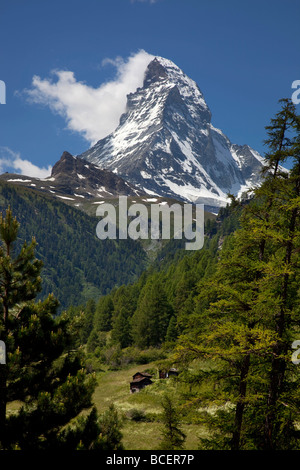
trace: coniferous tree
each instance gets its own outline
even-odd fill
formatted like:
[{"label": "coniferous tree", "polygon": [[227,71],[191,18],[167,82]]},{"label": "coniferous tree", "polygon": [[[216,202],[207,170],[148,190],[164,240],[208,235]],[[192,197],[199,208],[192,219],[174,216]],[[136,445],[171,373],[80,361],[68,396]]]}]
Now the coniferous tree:
[{"label": "coniferous tree", "polygon": [[[297,393],[297,380],[292,370],[288,353],[299,317],[299,291],[297,287],[299,280],[299,267],[298,256],[300,240],[299,227],[299,121],[296,117],[293,105],[286,99],[281,110],[268,128],[271,154],[267,154],[266,177],[261,187],[255,191],[255,198],[243,212],[241,220],[242,228],[238,230],[222,249],[216,275],[198,298],[199,314],[190,320],[195,324],[193,335],[182,339],[181,353],[196,357],[214,358],[216,363],[210,374],[214,379],[213,395],[219,405],[223,404],[215,416],[206,416],[215,432],[211,445],[215,447],[236,449],[243,448],[297,448],[296,415],[295,411],[299,405],[299,397]],[[289,156],[294,157],[294,167],[290,173],[281,170],[280,165]],[[292,141],[289,134],[293,125],[298,137]],[[220,434],[215,433],[219,425]],[[228,402],[231,406],[223,408]]]},{"label": "coniferous tree", "polygon": [[268,449],[287,448],[293,448],[299,437],[295,427],[295,414],[293,410],[299,406],[299,396],[293,393],[297,382],[294,372],[291,368],[289,353],[297,329],[299,318],[299,271],[300,265],[299,260],[300,238],[300,118],[291,112],[291,117],[296,136],[291,148],[286,151],[282,161],[289,156],[293,158],[294,164],[290,174],[284,178],[282,184],[275,190],[274,205],[276,209],[276,215],[274,223],[275,229],[272,235],[276,249],[276,259],[272,259],[269,264],[269,271],[268,280],[271,287],[271,293],[276,298],[277,304],[272,317],[273,327],[277,335],[277,340],[273,348],[271,367],[269,377],[265,426],[265,437],[264,448]]},{"label": "coniferous tree", "polygon": [[160,449],[167,450],[179,450],[184,448],[184,444],[186,437],[180,426],[180,419],[179,414],[174,405],[169,395],[165,395],[162,400],[162,405],[163,409],[162,420],[164,427],[162,430],[162,441],[160,445]]},{"label": "coniferous tree", "polygon": [[[21,253],[13,260],[13,245],[17,238],[19,226],[17,220],[13,218],[11,210],[9,208],[6,213],[6,217],[0,216],[0,236],[2,241],[2,245],[0,249],[0,288],[1,310],[0,337],[6,347],[6,354],[9,355],[9,348],[8,339],[10,339],[10,312],[19,302],[28,301],[34,298],[41,286],[40,272],[42,264],[40,261],[34,259],[34,251],[36,244],[34,239],[29,246],[25,243],[22,248]],[[8,382],[9,369],[7,357],[5,363],[0,366],[0,443],[4,439],[6,428],[6,410],[8,398]]]},{"label": "coniferous tree", "polygon": [[112,296],[108,295],[101,298],[100,299],[96,307],[95,318],[94,324],[97,331],[110,331],[112,324],[112,320],[114,309],[114,305],[111,297]]},{"label": "coniferous tree", "polygon": [[[43,449],[59,447],[60,432],[64,426],[84,409],[91,407],[91,398],[95,384],[94,374],[89,375],[85,372],[82,354],[73,347],[73,338],[65,315],[56,318],[58,302],[51,294],[46,300],[35,303],[34,300],[40,288],[41,280],[40,276],[41,262],[36,259],[34,253],[36,244],[34,240],[28,245],[24,243],[19,253],[14,252],[14,244],[18,235],[19,225],[9,208],[5,216],[0,218],[0,235],[2,244],[0,250],[0,338],[5,342],[7,352],[6,365],[0,365],[1,384],[0,391],[0,437],[2,449],[20,448],[25,449]],[[7,404],[16,400],[22,405],[16,414],[10,415],[6,414]]]},{"label": "coniferous tree", "polygon": [[128,313],[125,307],[121,307],[120,311],[118,315],[114,320],[112,332],[111,337],[113,343],[118,343],[121,348],[126,348],[131,344],[132,340],[131,335],[130,318],[128,318]]},{"label": "coniferous tree", "polygon": [[98,333],[94,328],[91,333],[87,342],[87,352],[90,353],[94,353],[97,347],[98,348],[100,345],[99,331]]},{"label": "coniferous tree", "polygon": [[150,279],[142,289],[137,308],[132,319],[132,334],[136,345],[140,347],[159,346],[165,339],[169,322],[172,315],[172,309],[168,301],[161,282],[157,279]]},{"label": "coniferous tree", "polygon": [[110,405],[109,409],[100,417],[99,423],[100,431],[98,439],[98,447],[105,451],[118,450],[123,450],[124,448],[122,442],[122,434],[121,430],[122,426],[122,421],[114,405]]},{"label": "coniferous tree", "polygon": [[84,323],[81,331],[81,335],[82,343],[84,344],[87,342],[93,328],[93,325],[96,307],[95,301],[93,299],[89,299],[84,309],[83,308],[84,316]]},{"label": "coniferous tree", "polygon": [[85,418],[81,416],[77,419],[76,425],[69,426],[63,430],[60,437],[59,448],[66,450],[89,450],[108,451],[123,450],[122,438],[122,434],[121,430],[122,426],[122,422],[117,411],[112,404],[101,416],[98,416],[98,412],[94,406],[89,415]]},{"label": "coniferous tree", "polygon": [[173,316],[172,316],[169,323],[165,339],[166,342],[175,342],[177,338],[178,334],[177,327],[177,322],[175,317]]}]

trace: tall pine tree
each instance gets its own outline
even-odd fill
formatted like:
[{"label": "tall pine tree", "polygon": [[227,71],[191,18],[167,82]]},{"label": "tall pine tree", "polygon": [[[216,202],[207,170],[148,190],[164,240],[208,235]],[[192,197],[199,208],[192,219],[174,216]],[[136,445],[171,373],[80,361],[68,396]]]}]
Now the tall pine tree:
[{"label": "tall pine tree", "polygon": [[[41,286],[40,274],[42,263],[35,258],[35,239],[30,244],[24,243],[18,254],[13,247],[18,236],[19,223],[12,217],[12,211],[8,209],[5,216],[0,218],[0,235],[1,239],[0,258],[0,339],[5,342],[7,351],[6,364],[0,364],[0,448],[5,449],[17,448],[24,449],[40,449],[55,448],[60,445],[60,434],[64,426],[84,409],[91,407],[91,399],[95,384],[94,374],[88,375],[85,371],[82,353],[74,348],[74,343],[67,319],[63,316],[56,318],[58,302],[51,294],[46,300],[35,303],[35,298]],[[21,405],[16,413],[8,415],[6,406],[12,402],[17,402]]]},{"label": "tall pine tree", "polygon": [[140,295],[137,308],[132,318],[132,334],[136,345],[140,347],[158,346],[161,345],[165,338],[170,319],[172,315],[172,308],[169,303],[162,284],[156,277],[149,279],[143,288]]},{"label": "tall pine tree", "polygon": [[[296,448],[298,438],[296,428],[297,409],[299,405],[297,390],[298,379],[291,365],[289,351],[296,332],[299,319],[299,258],[298,254],[300,241],[299,226],[299,138],[300,134],[299,119],[295,115],[295,108],[289,100],[282,100],[282,109],[268,127],[270,153],[266,155],[265,180],[259,189],[255,190],[255,198],[243,211],[241,222],[242,228],[224,245],[216,274],[211,282],[202,286],[203,290],[198,299],[198,311],[201,316],[195,314],[193,334],[182,338],[180,353],[191,359],[197,357],[214,359],[216,363],[209,376],[214,377],[214,386],[211,396],[219,399],[219,405],[230,405],[206,417],[215,431],[215,441],[210,444],[216,447],[236,449],[243,448],[265,448],[269,449]],[[294,158],[294,166],[290,173],[279,167],[289,156]],[[291,139],[291,130],[296,131]],[[218,426],[221,434],[216,433]]]}]

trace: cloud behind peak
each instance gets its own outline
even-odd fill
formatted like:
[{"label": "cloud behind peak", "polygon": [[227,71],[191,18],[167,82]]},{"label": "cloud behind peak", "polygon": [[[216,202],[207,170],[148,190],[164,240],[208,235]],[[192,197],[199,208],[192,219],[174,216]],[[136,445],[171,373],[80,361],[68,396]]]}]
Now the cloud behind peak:
[{"label": "cloud behind peak", "polygon": [[118,126],[120,117],[126,108],[127,94],[133,92],[142,85],[145,71],[148,64],[155,57],[142,50],[124,60],[121,56],[114,59],[104,59],[101,65],[111,64],[117,69],[114,79],[102,84],[97,88],[92,87],[83,82],[77,81],[74,72],[58,70],[52,72],[56,80],[34,76],[32,80],[32,87],[23,91],[30,102],[48,106],[52,112],[57,113],[65,119],[68,129],[80,133],[91,145],[110,134]]}]

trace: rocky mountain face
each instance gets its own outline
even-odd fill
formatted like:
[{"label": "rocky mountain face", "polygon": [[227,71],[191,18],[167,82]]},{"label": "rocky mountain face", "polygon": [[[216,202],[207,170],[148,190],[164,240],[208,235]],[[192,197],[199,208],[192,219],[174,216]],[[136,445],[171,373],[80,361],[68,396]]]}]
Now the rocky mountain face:
[{"label": "rocky mountain face", "polygon": [[93,200],[98,198],[105,199],[121,195],[132,196],[136,197],[142,195],[141,191],[112,172],[108,170],[102,169],[91,163],[75,157],[65,151],[58,162],[53,166],[51,176],[47,178],[34,178],[21,175],[5,173],[0,176],[0,180],[25,186],[40,191],[76,206],[80,205],[85,200]]},{"label": "rocky mountain face", "polygon": [[145,72],[143,87],[128,95],[126,112],[121,116],[119,125],[116,130],[105,138],[100,140],[91,148],[78,157],[113,172],[149,195],[175,198],[183,201],[204,203],[207,209],[214,209],[226,204],[227,193],[239,195],[249,187],[259,183],[263,158],[248,145],[241,146],[232,144],[222,131],[214,127],[211,122],[211,113],[197,84],[186,75],[171,61],[157,56],[149,64]]},{"label": "rocky mountain face", "polygon": [[57,190],[66,194],[73,195],[78,194],[85,197],[104,197],[123,195],[134,196],[141,193],[137,188],[109,170],[99,168],[98,166],[73,156],[69,152],[64,152],[61,158],[53,167],[49,180],[55,182],[55,186]]}]

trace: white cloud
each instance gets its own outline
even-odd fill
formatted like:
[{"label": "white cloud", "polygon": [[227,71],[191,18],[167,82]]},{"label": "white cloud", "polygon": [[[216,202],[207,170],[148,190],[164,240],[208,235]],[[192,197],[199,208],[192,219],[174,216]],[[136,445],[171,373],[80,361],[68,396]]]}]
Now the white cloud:
[{"label": "white cloud", "polygon": [[24,175],[35,178],[45,178],[50,176],[52,167],[49,164],[48,168],[41,168],[35,165],[29,161],[21,158],[19,153],[13,151],[7,147],[0,147],[0,173],[4,173],[6,171],[11,172],[15,172],[19,174]]},{"label": "white cloud", "polygon": [[30,101],[48,106],[54,112],[59,114],[66,120],[68,129],[79,133],[91,144],[108,135],[117,127],[121,114],[126,110],[126,95],[142,86],[145,70],[153,56],[142,50],[125,60],[120,57],[113,59],[103,59],[102,65],[111,64],[116,67],[116,75],[115,79],[102,84],[98,88],[94,88],[83,82],[77,81],[72,71],[55,71],[51,72],[58,78],[56,82],[48,78],[42,79],[38,76],[33,77],[31,89],[25,91]]}]

